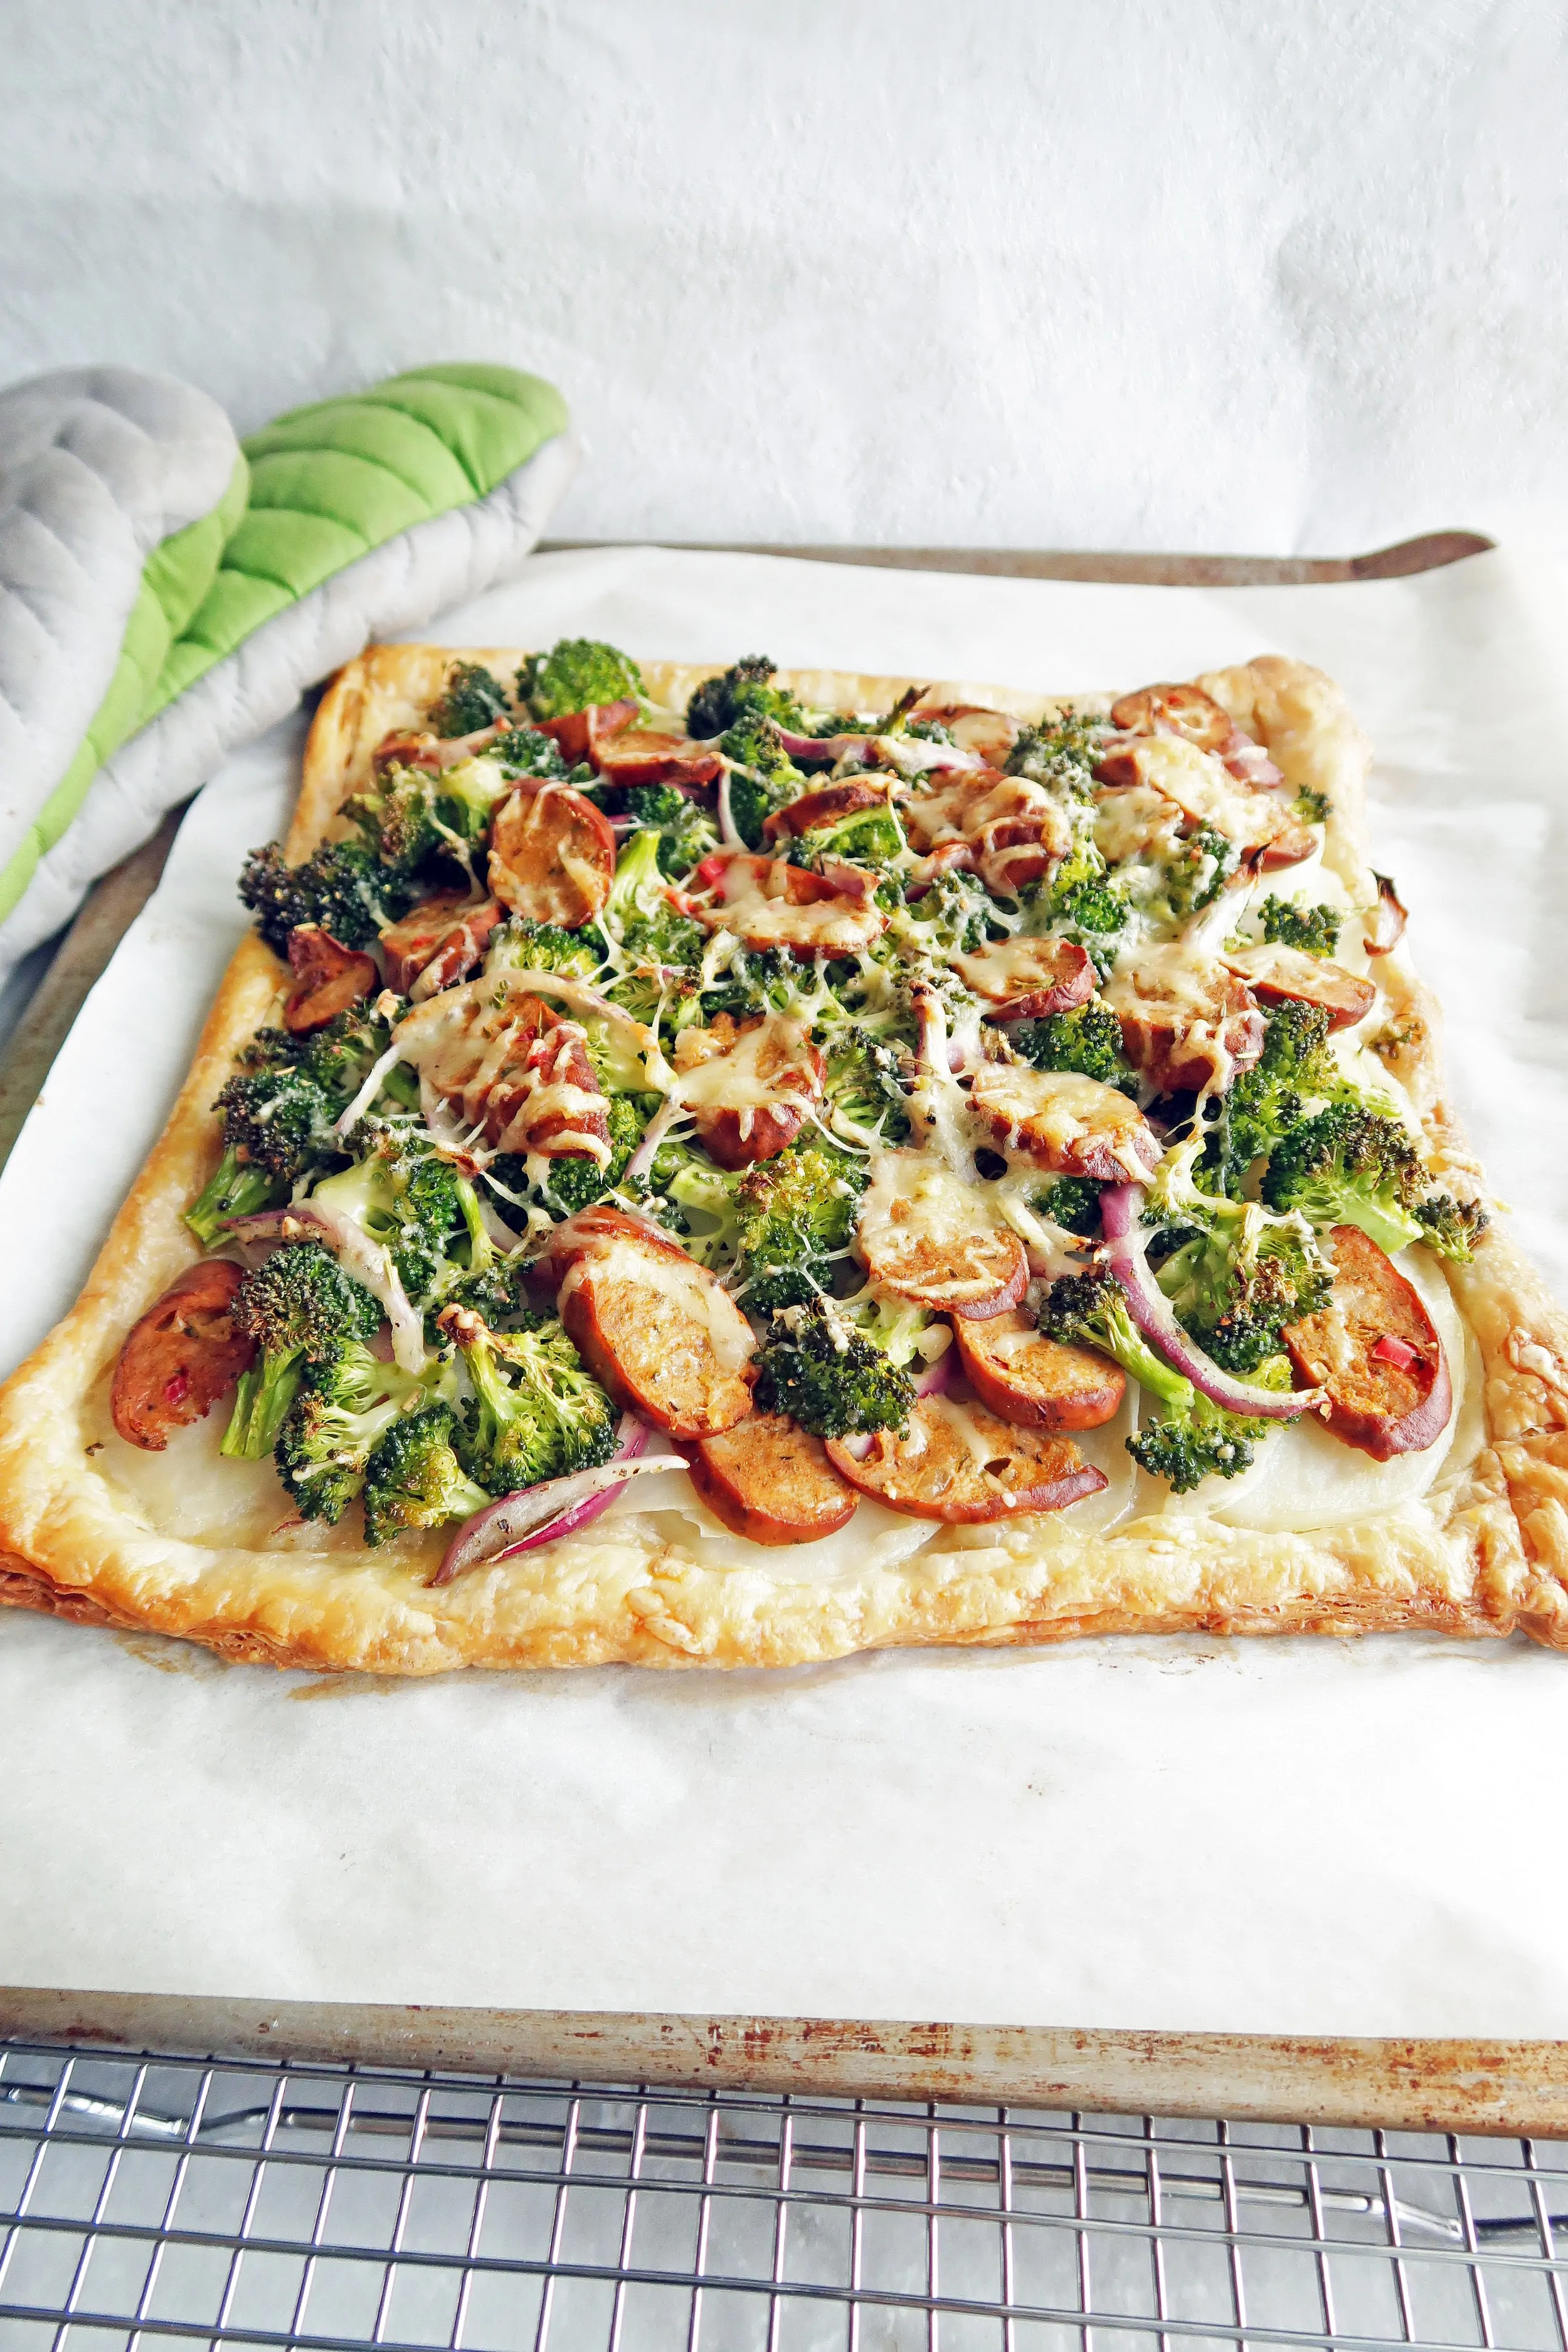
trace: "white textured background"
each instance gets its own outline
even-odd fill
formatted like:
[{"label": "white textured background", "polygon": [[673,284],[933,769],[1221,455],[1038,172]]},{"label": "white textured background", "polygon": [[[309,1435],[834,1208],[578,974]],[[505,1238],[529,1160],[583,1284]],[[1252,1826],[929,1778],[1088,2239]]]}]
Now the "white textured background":
[{"label": "white textured background", "polygon": [[1442,524],[1539,530],[1568,549],[1568,13],[1538,0],[0,0],[0,381],[62,362],[111,358],[177,371],[217,395],[245,429],[284,407],[432,357],[493,356],[540,369],[565,390],[594,453],[555,529],[588,535],[1344,551]]}]

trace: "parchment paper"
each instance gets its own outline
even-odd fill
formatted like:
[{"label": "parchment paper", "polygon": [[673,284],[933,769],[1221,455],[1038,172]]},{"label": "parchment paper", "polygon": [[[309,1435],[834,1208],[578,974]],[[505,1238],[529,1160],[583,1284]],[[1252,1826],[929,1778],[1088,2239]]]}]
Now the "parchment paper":
[{"label": "parchment paper", "polygon": [[[226,1668],[195,1650],[0,1612],[0,1981],[154,1991],[647,2010],[750,2011],[1176,2030],[1555,2036],[1568,2034],[1568,1903],[1555,1832],[1568,1754],[1568,1663],[1517,1643],[1115,1641],[1006,1654],[902,1653],[789,1673],[462,1676],[411,1685]],[[442,625],[447,641],[537,643],[584,630],[650,656],[727,658],[760,646],[780,661],[951,674],[1057,688],[1123,685],[1279,648],[1316,659],[1343,680],[1377,745],[1374,852],[1412,904],[1415,953],[1447,999],[1455,1088],[1530,1249],[1567,1293],[1568,1038],[1563,961],[1568,750],[1560,653],[1568,614],[1551,567],[1501,552],[1408,583],[1205,593],[953,578],[644,551],[541,558],[520,583]],[[192,810],[162,886],[86,1006],[0,1185],[7,1358],[19,1358],[69,1301],[173,1093],[240,920],[231,890],[240,854],[281,826],[299,752],[298,725],[229,764]]]}]

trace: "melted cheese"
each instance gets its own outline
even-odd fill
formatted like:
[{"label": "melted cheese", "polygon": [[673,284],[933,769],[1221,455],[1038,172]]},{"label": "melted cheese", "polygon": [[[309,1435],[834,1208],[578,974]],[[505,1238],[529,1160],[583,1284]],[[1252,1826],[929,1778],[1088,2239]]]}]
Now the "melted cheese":
[{"label": "melted cheese", "polygon": [[1173,1063],[1194,1058],[1207,1065],[1209,1074],[1202,1092],[1222,1092],[1228,1087],[1234,1069],[1234,1038],[1226,1034],[1247,1005],[1234,1001],[1237,993],[1223,963],[1188,940],[1146,947],[1121,960],[1103,988],[1104,1000],[1121,1018],[1172,1029],[1172,1043],[1162,1059]]},{"label": "melted cheese", "polygon": [[750,944],[850,954],[872,944],[886,927],[886,917],[881,908],[851,901],[840,896],[793,902],[788,895],[792,875],[798,872],[783,860],[767,860],[748,856],[731,858],[722,879],[722,925]]},{"label": "melted cheese", "polygon": [[1131,751],[1141,782],[1177,807],[1189,821],[1204,824],[1245,849],[1258,846],[1287,828],[1290,820],[1286,803],[1271,793],[1258,792],[1237,783],[1216,756],[1204,751],[1182,736],[1161,735],[1140,740]]},{"label": "melted cheese", "polygon": [[1105,1145],[1132,1181],[1145,1181],[1149,1170],[1134,1147],[1134,1136],[1147,1131],[1141,1115],[1121,1093],[1079,1073],[1042,1072],[1026,1065],[986,1064],[975,1074],[971,1098],[1008,1129],[1003,1147],[1042,1156],[1042,1165],[1069,1162],[1081,1144],[1090,1139]]},{"label": "melted cheese", "polygon": [[947,961],[967,988],[988,1002],[997,1003],[1056,983],[1062,975],[1064,951],[1058,941],[1040,938],[1020,937],[1002,940],[973,954],[954,953]]},{"label": "melted cheese", "polygon": [[810,1034],[807,1024],[775,1012],[726,1045],[706,1032],[685,1030],[676,1043],[676,1066],[679,1074],[668,1099],[698,1113],[738,1112],[740,1136],[750,1137],[757,1111],[818,1092],[807,1057]]},{"label": "melted cheese", "polygon": [[418,1071],[426,1114],[439,1103],[455,1106],[472,1127],[480,1124],[493,1092],[501,1086],[522,1096],[494,1146],[502,1152],[531,1153],[536,1131],[549,1118],[564,1123],[549,1139],[552,1156],[587,1156],[603,1168],[611,1159],[610,1146],[598,1130],[605,1117],[603,1093],[576,1084],[568,1073],[574,1049],[583,1047],[584,1033],[575,1023],[557,1021],[534,1044],[526,973],[500,973],[444,992],[411,1012],[397,1032],[401,1056]]}]

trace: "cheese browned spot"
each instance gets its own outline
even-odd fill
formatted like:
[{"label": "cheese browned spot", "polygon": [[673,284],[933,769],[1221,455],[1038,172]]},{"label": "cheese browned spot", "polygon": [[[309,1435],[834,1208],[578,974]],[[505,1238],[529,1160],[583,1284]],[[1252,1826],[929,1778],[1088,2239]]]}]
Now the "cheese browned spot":
[{"label": "cheese browned spot", "polygon": [[1236,1076],[1258,1060],[1264,1041],[1264,1023],[1247,987],[1219,959],[1179,941],[1143,949],[1121,962],[1103,988],[1106,1002],[1120,1018],[1126,1056],[1162,1095],[1191,1090],[1213,1095],[1226,1092]]},{"label": "cheese browned spot", "polygon": [[697,1444],[685,1452],[692,1484],[708,1507],[731,1531],[763,1546],[782,1546],[818,1540],[846,1526],[858,1506],[858,1495],[830,1464],[823,1443],[784,1414],[752,1414],[727,1432]]},{"label": "cheese browned spot", "polygon": [[500,1151],[552,1157],[590,1157],[604,1168],[611,1158],[606,1102],[585,1047],[584,1032],[528,990],[526,973],[500,972],[447,991],[412,1010],[395,1033],[404,1059],[418,1071],[426,1114],[445,1108]]},{"label": "cheese browned spot", "polygon": [[590,801],[564,785],[548,783],[514,793],[501,805],[494,820],[489,865],[489,889],[511,912],[536,922],[575,929],[597,915],[608,898],[616,863],[616,840],[610,823]]},{"label": "cheese browned spot", "polygon": [[1297,1002],[1320,1007],[1327,1013],[1331,1031],[1355,1025],[1373,1008],[1377,992],[1374,983],[1333,961],[1280,944],[1264,944],[1224,955],[1226,967],[1247,983],[1254,997],[1265,1004]]},{"label": "cheese browned spot", "polygon": [[1082,1074],[1041,1071],[1022,1064],[986,1062],[974,1073],[970,1103],[1004,1149],[1023,1153],[1038,1167],[1051,1172],[1116,1183],[1142,1181],[1161,1159],[1161,1146],[1138,1108],[1121,1092]]},{"label": "cheese browned spot", "polygon": [[1044,1017],[1067,1011],[1087,1001],[1095,992],[1096,971],[1086,950],[1075,942],[1044,936],[1002,940],[973,953],[953,953],[948,962],[969,990],[983,1000],[995,1021]]},{"label": "cheese browned spot", "polygon": [[709,1029],[685,1028],[676,1041],[674,1058],[678,1077],[669,1097],[690,1110],[702,1145],[720,1166],[735,1171],[774,1157],[795,1140],[806,1122],[809,1107],[820,1099],[826,1062],[811,1042],[809,1024],[779,1012],[740,1023],[721,1013]]},{"label": "cheese browned spot", "polygon": [[870,1184],[861,1201],[855,1247],[873,1279],[914,1303],[964,1317],[999,1314],[1016,1305],[1026,1286],[1028,1268],[1023,1244],[993,1207],[987,1190],[972,1173],[958,1171],[934,1151],[889,1149],[873,1155]]},{"label": "cheese browned spot", "polygon": [[1120,1408],[1125,1391],[1125,1376],[1114,1362],[1092,1349],[1061,1343],[1038,1331],[1026,1315],[1015,1311],[984,1322],[961,1321],[954,1327],[964,1373],[983,1402],[1002,1418],[1016,1425],[1055,1430],[1089,1429],[1109,1423]]},{"label": "cheese browned spot", "polygon": [[1075,1444],[1068,1437],[1007,1424],[982,1406],[935,1395],[919,1400],[903,1432],[879,1431],[868,1440],[830,1441],[826,1450],[833,1466],[859,1489],[904,1514],[957,1524],[992,1521],[1023,1513],[1058,1510],[1104,1488],[1108,1482],[1099,1470],[1084,1463]]},{"label": "cheese browned spot", "polygon": [[570,1264],[558,1293],[558,1310],[587,1368],[623,1409],[637,1412],[677,1439],[700,1439],[718,1434],[741,1421],[751,1409],[750,1364],[757,1344],[746,1319],[711,1273],[694,1262],[627,1235],[616,1234],[594,1242]]}]

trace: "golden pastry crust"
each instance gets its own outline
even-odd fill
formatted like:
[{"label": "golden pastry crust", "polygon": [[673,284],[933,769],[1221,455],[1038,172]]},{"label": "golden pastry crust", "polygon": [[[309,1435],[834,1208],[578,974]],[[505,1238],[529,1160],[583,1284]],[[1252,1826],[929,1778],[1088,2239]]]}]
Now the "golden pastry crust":
[{"label": "golden pastry crust", "polygon": [[[232,1657],[315,1669],[425,1675],[463,1665],[798,1664],[884,1645],[1032,1643],[1113,1632],[1361,1633],[1415,1628],[1568,1643],[1568,1321],[1506,1234],[1493,1226],[1471,1266],[1449,1269],[1450,1288],[1477,1340],[1485,1393],[1481,1439],[1415,1503],[1313,1533],[1256,1533],[1198,1516],[1143,1517],[1099,1536],[1049,1519],[984,1531],[942,1529],[903,1561],[883,1566],[869,1545],[843,1573],[790,1574],[790,1553],[755,1548],[741,1566],[704,1567],[700,1546],[660,1541],[643,1518],[609,1518],[569,1541],[428,1590],[438,1536],[364,1552],[352,1530],[265,1524],[285,1504],[278,1489],[226,1530],[171,1533],[169,1511],[133,1485],[106,1416],[106,1381],[128,1327],[196,1254],[181,1213],[215,1166],[220,1136],[211,1105],[238,1047],[273,1013],[286,983],[282,966],[252,937],[233,959],[169,1124],[132,1188],[76,1307],[0,1392],[0,1601],[93,1622],[184,1635]],[[1336,687],[1307,666],[1268,656],[1199,681],[1263,742],[1292,783],[1325,792],[1332,806],[1326,857],[1363,906],[1374,894],[1363,841],[1365,745]],[[442,685],[452,648],[374,647],[342,673],[321,702],[287,851],[297,861],[327,835],[386,730],[416,721]],[[1480,1172],[1443,1097],[1435,1007],[1398,949],[1378,969],[1394,1013],[1383,1055],[1414,1102],[1452,1183],[1472,1191]],[[914,681],[829,673],[785,674],[805,700],[872,710]],[[954,680],[937,692],[1036,719],[1061,707],[1057,699]],[[644,665],[650,692],[677,707],[711,666]],[[490,647],[471,656],[504,672],[521,656]],[[191,1454],[188,1481],[200,1485],[205,1458]]]}]

